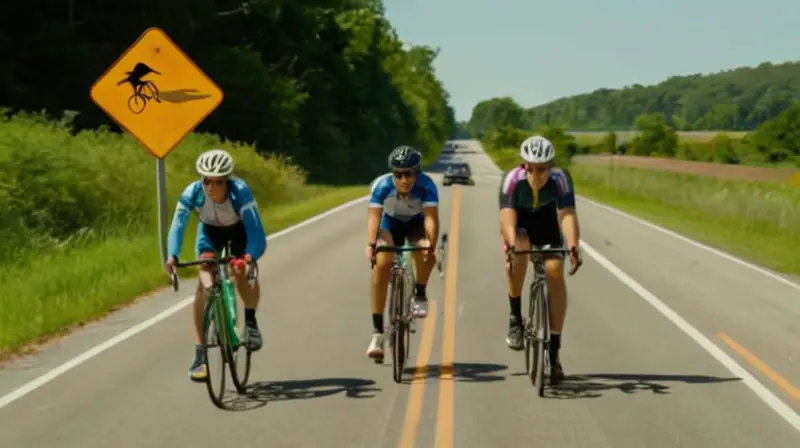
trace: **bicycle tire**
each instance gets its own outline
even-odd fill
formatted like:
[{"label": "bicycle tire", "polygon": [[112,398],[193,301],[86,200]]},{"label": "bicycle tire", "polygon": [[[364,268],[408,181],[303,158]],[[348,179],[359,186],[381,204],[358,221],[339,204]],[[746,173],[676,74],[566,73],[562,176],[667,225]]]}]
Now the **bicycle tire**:
[{"label": "bicycle tire", "polygon": [[[227,337],[224,327],[220,329],[218,323],[224,320],[217,318],[222,311],[221,302],[218,298],[216,292],[207,300],[204,313],[204,332],[203,343],[207,375],[206,384],[208,393],[214,405],[221,409],[225,409],[222,402],[225,392],[225,381],[226,371],[225,364],[229,362],[228,355],[225,350]],[[219,392],[215,394],[212,382],[211,374],[212,372],[209,359],[209,349],[211,345],[209,339],[210,335],[217,338],[217,345],[220,349],[221,357],[221,366],[220,371],[221,379]]]},{"label": "bicycle tire", "polygon": [[[403,302],[401,318],[405,326],[404,329],[404,363],[408,360],[410,353],[410,347],[411,341],[410,337],[411,331],[411,324],[413,320],[413,315],[414,311],[411,305],[410,295],[404,289],[402,292]],[[413,293],[416,279],[414,269],[408,256],[403,258],[404,273],[409,276],[403,279],[403,285],[408,285]],[[407,242],[405,246],[409,246]]]},{"label": "bicycle tire", "polygon": [[405,338],[407,331],[403,309],[405,308],[404,303],[404,283],[405,279],[395,271],[393,273],[391,301],[391,320],[393,329],[390,343],[392,347],[393,367],[393,378],[396,383],[402,382],[402,377],[406,356]]},{"label": "bicycle tire", "polygon": [[[128,98],[128,107],[130,111],[137,115],[142,113],[147,105],[147,99],[139,93],[135,93],[135,94]],[[141,100],[141,106],[138,104]]]},{"label": "bicycle tire", "polygon": [[[231,375],[231,379],[237,392],[241,394],[245,393],[249,378],[251,363],[251,352],[244,344],[241,336],[238,335],[239,343],[234,346],[233,344],[226,344],[229,355],[229,368]],[[222,307],[225,311],[225,327],[228,332],[236,332],[236,316],[229,315],[227,306]],[[244,374],[240,375],[239,368],[237,364],[239,356],[244,354],[245,358]],[[235,296],[231,299],[234,300],[234,309],[238,309],[238,301]],[[227,336],[225,341],[228,342]]]},{"label": "bicycle tire", "polygon": [[[251,370],[251,359],[252,353],[250,349],[246,347],[242,340],[241,335],[239,343],[233,350],[232,359],[232,365],[236,366],[235,369],[235,373],[232,372],[234,385],[235,385],[239,393],[245,393],[249,381],[249,377]],[[239,376],[240,370],[238,363],[239,357],[244,356],[245,363],[243,367],[244,374]],[[244,319],[234,319],[238,325],[239,321],[242,323],[241,330],[244,331]],[[236,316],[243,316],[243,311]],[[237,303],[237,311],[241,305]],[[240,331],[234,325],[235,331]]]},{"label": "bicycle tire", "polygon": [[547,298],[548,291],[545,282],[542,283],[537,302],[537,312],[539,324],[541,331],[541,336],[537,338],[538,350],[540,357],[537,368],[538,386],[538,395],[543,398],[546,382],[549,378],[549,308]]},{"label": "bicycle tire", "polygon": [[541,356],[540,347],[538,343],[538,336],[540,328],[538,300],[540,291],[542,286],[538,279],[534,279],[530,287],[528,316],[524,331],[525,331],[525,342],[526,370],[532,385],[537,386],[537,381],[538,367]]}]

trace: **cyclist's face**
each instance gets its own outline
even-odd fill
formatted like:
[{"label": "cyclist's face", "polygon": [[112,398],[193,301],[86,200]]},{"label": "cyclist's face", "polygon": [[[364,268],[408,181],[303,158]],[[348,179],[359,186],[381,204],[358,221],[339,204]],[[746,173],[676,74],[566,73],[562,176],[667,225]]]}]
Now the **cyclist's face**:
[{"label": "cyclist's face", "polygon": [[539,189],[543,187],[547,181],[549,176],[551,167],[549,163],[541,164],[527,163],[525,168],[527,173],[528,179],[534,188]]},{"label": "cyclist's face", "polygon": [[399,192],[404,194],[408,193],[411,189],[413,185],[416,178],[415,173],[411,170],[406,169],[404,170],[394,170],[393,175],[395,185]]},{"label": "cyclist's face", "polygon": [[223,202],[226,195],[227,177],[217,177],[215,178],[203,178],[203,184],[205,189],[208,194],[214,201],[219,202]]}]

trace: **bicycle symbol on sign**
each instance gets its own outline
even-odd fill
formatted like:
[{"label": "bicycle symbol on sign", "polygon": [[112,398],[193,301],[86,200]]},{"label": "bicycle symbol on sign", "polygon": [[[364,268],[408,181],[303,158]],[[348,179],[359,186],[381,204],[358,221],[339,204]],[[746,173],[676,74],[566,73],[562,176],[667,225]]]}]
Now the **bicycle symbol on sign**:
[{"label": "bicycle symbol on sign", "polygon": [[158,89],[154,82],[149,80],[143,80],[142,78],[151,73],[159,75],[162,74],[143,63],[139,62],[134,67],[132,71],[126,71],[127,77],[117,83],[118,86],[128,82],[132,87],[134,92],[128,100],[128,107],[134,114],[140,114],[146,107],[148,100],[153,99],[158,103],[161,102]]}]

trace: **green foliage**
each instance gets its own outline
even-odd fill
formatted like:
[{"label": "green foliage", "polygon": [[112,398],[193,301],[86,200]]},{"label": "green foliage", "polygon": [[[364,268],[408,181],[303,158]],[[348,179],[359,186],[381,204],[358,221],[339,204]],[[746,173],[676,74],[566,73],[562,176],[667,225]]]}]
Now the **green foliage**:
[{"label": "green foliage", "polygon": [[454,116],[447,94],[432,67],[438,51],[426,46],[404,46],[385,17],[381,2],[374,0],[319,0],[308,2],[254,0],[239,2],[201,0],[194,2],[158,2],[151,0],[125,6],[120,2],[92,2],[67,9],[52,8],[43,0],[10,0],[0,16],[0,53],[4,55],[0,81],[0,103],[16,110],[78,111],[76,129],[93,129],[105,124],[117,131],[117,126],[89,100],[88,88],[147,27],[160,26],[223,90],[226,98],[217,110],[198,127],[198,131],[218,134],[227,139],[254,144],[260,153],[287,156],[306,169],[311,181],[344,183],[366,181],[385,169],[385,155],[397,144],[412,144],[424,152],[427,161],[434,160],[454,128]]},{"label": "green foliage", "polygon": [[[737,92],[736,79],[750,83],[755,75],[762,75],[759,87],[767,96],[754,102],[759,111],[758,128],[739,139],[721,132],[709,139],[680,138],[678,131],[690,117],[671,110],[655,110],[637,115],[628,114],[631,108],[624,108],[626,117],[625,127],[633,127],[633,137],[621,142],[613,130],[600,140],[583,137],[563,144],[568,155],[585,154],[614,153],[732,164],[800,166],[800,103],[776,93],[795,85],[800,93],[800,80],[787,78],[786,73],[800,73],[799,63],[778,65],[763,64],[756,69],[738,69],[711,76],[677,77],[651,88],[640,87],[574,97],[557,101],[550,104],[568,104],[570,112],[583,115],[619,106],[615,94],[628,99],[634,93],[641,96],[647,91],[665,98],[682,98],[680,88],[705,89],[719,93],[722,88],[714,83],[726,83],[725,87]],[[532,111],[525,111],[512,99],[505,97],[481,101],[474,109],[468,127],[482,136],[487,147],[506,147],[529,131],[509,131],[513,129],[533,129],[537,131],[563,129],[562,125],[544,124],[565,122],[574,125],[570,120],[527,120]],[[743,105],[724,103],[724,95],[713,96],[723,102],[709,105],[708,110],[702,114],[703,125],[694,128],[728,129],[739,128],[739,123],[755,123],[750,115],[742,116]],[[744,103],[751,93],[743,92],[740,99]],[[591,98],[591,106],[581,103],[582,99]],[[554,138],[560,138],[564,131],[557,131]],[[767,99],[774,100],[769,107],[764,105]],[[696,98],[706,98],[693,90]]]},{"label": "green foliage", "polygon": [[502,127],[515,128],[524,128],[523,123],[523,108],[510,97],[502,97],[479,102],[473,109],[471,117],[467,125],[468,130],[475,138],[482,139],[489,133]]},{"label": "green foliage", "polygon": [[[80,132],[74,135],[67,119],[48,123],[41,114],[20,114],[12,117],[0,116],[0,240],[0,282],[3,286],[0,304],[0,358],[30,341],[57,332],[77,322],[98,317],[167,282],[159,261],[154,159],[131,137],[106,130]],[[279,155],[259,156],[250,145],[222,141],[214,135],[192,134],[168,157],[167,164],[168,209],[170,218],[178,196],[188,183],[197,179],[194,163],[197,155],[211,146],[222,147],[231,152],[236,162],[236,172],[251,185],[269,234],[368,192],[367,186],[335,187],[307,184],[304,171]],[[193,258],[196,220],[193,216],[187,228],[181,257]]]},{"label": "green foliage", "polygon": [[765,182],[717,179],[689,174],[619,166],[610,171],[608,167],[600,164],[576,164],[570,169],[578,194],[599,200],[715,246],[722,248],[783,272],[796,273],[800,270],[800,253],[796,248],[800,246],[800,209],[796,206],[800,201],[800,188],[775,182]]},{"label": "green foliage", "polygon": [[524,111],[524,127],[534,127],[546,124],[554,124],[571,129],[600,130],[618,130],[629,129],[639,115],[658,113],[664,116],[671,127],[678,130],[754,129],[764,122],[777,116],[795,101],[800,100],[800,62],[790,62],[779,64],[765,62],[756,67],[742,67],[707,75],[697,74],[682,76],[673,76],[658,84],[649,86],[634,85],[619,89],[602,88],[593,92],[559,99]]},{"label": "green foliage", "polygon": [[[130,136],[105,130],[80,132],[73,136],[69,123],[47,122],[41,114],[18,114],[0,117],[0,171],[4,174],[0,186],[0,250],[8,256],[19,250],[42,249],[123,233],[127,234],[154,233],[156,212],[155,162],[153,158]],[[173,206],[183,188],[197,177],[193,167],[196,157],[209,147],[221,147],[230,151],[236,162],[236,174],[247,180],[263,207],[300,200],[306,180],[305,172],[278,155],[260,157],[251,146],[232,142],[223,142],[214,135],[192,134],[168,158],[167,167],[169,207]]]}]

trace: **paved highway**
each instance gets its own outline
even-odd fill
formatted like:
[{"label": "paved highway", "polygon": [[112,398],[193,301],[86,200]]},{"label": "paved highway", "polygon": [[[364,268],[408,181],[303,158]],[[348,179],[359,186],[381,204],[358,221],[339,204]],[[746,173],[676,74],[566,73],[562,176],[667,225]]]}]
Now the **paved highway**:
[{"label": "paved highway", "polygon": [[[569,447],[709,447],[800,446],[799,390],[792,385],[800,380],[797,349],[800,287],[795,281],[765,273],[581,198],[579,208],[585,262],[580,271],[568,280],[569,306],[562,353],[567,382],[541,399],[524,375],[523,352],[511,352],[504,343],[508,311],[497,220],[498,170],[474,141],[468,148],[442,157],[439,167],[454,159],[470,162],[478,184],[474,187],[440,187],[442,227],[452,235],[445,279],[434,274],[430,283],[431,313],[413,337],[410,383],[398,385],[392,381],[390,365],[377,366],[364,356],[371,332],[367,294],[369,271],[364,255],[365,203],[358,203],[275,238],[261,264],[263,300],[259,316],[265,339],[265,348],[254,356],[251,394],[230,400],[231,411],[217,410],[209,400],[203,385],[191,383],[185,374],[192,350],[185,296],[193,290],[187,278],[180,293],[163,292],[84,329],[0,371],[0,446],[7,447],[273,446],[278,447],[474,447],[530,445]],[[127,330],[124,334],[87,354],[81,354]]]}]

